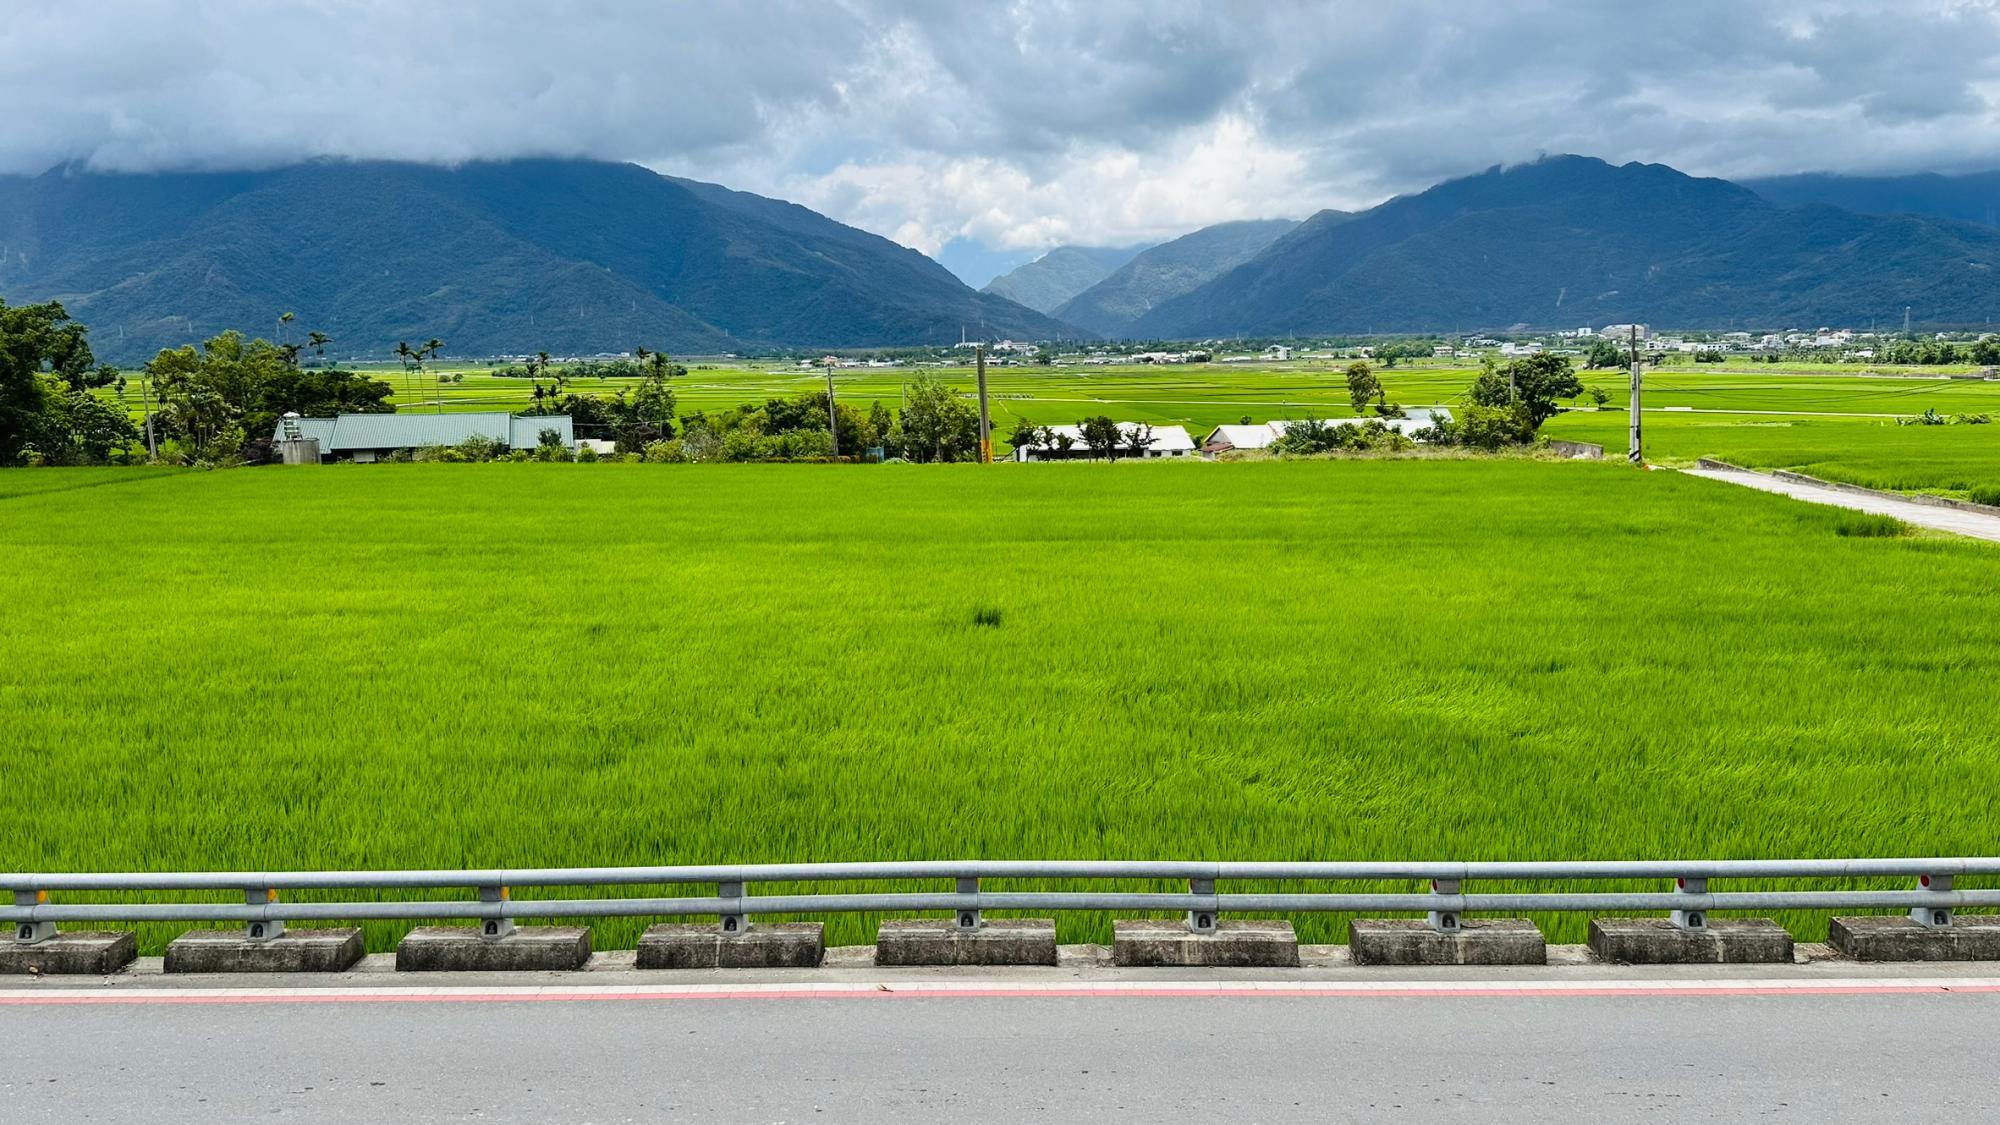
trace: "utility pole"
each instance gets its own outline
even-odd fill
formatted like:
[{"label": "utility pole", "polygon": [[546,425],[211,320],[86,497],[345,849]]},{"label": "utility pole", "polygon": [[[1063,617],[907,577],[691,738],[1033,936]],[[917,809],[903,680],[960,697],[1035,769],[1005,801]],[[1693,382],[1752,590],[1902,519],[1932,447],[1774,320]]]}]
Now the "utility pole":
[{"label": "utility pole", "polygon": [[834,356],[829,355],[822,360],[825,368],[827,403],[829,415],[829,431],[831,455],[838,459],[839,453],[834,377],[834,371],[837,361]]},{"label": "utility pole", "polygon": [[1906,306],[1904,319],[1903,332],[1906,337],[1910,334],[1911,322],[1910,318],[1911,310],[1909,306]]},{"label": "utility pole", "polygon": [[1637,324],[1630,328],[1631,365],[1630,373],[1629,434],[1628,462],[1635,466],[1643,466],[1641,406],[1642,390],[1642,362],[1637,346]]},{"label": "utility pole", "polygon": [[150,460],[157,460],[157,446],[154,427],[154,412],[152,408],[150,392],[151,374],[148,373],[141,378],[142,396],[142,407],[145,413],[146,429],[146,439]]},{"label": "utility pole", "polygon": [[987,387],[985,346],[983,342],[975,346],[979,415],[979,449],[980,463],[989,464],[993,462]]}]

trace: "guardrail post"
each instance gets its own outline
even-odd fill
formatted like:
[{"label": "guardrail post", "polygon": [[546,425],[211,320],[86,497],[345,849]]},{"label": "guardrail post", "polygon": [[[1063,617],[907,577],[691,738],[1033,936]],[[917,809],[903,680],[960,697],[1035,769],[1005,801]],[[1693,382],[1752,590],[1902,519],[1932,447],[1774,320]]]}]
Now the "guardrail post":
[{"label": "guardrail post", "polygon": [[[480,930],[480,936],[485,939],[497,940],[512,935],[516,929],[513,919],[505,917],[483,919]],[[479,899],[482,903],[506,903],[509,899],[509,889],[505,886],[483,886],[478,889]]]},{"label": "guardrail post", "polygon": [[[1911,908],[1910,917],[1917,925],[1930,929],[1945,929],[1953,926],[1953,912],[1951,908],[1919,906]],[[1919,878],[1921,889],[1942,892],[1951,891],[1953,884],[1953,875],[1924,875]]]},{"label": "guardrail post", "polygon": [[[722,913],[719,920],[721,931],[726,935],[739,935],[749,929],[749,919],[745,913]],[[720,882],[718,886],[718,897],[727,900],[739,900],[737,904],[740,909],[740,901],[745,893],[745,884],[741,882]]]},{"label": "guardrail post", "polygon": [[[281,920],[250,920],[246,923],[245,936],[250,941],[269,941],[282,935],[285,931],[285,923]],[[276,902],[278,898],[277,890],[268,888],[247,888],[244,892],[245,905],[263,905]]]},{"label": "guardrail post", "polygon": [[[976,908],[961,908],[956,911],[956,928],[960,931],[976,931],[983,927],[982,911]],[[970,878],[957,878],[956,883],[957,893],[963,895],[971,894],[976,895],[979,891],[980,880],[976,877]]]},{"label": "guardrail post", "polygon": [[[1187,921],[1188,930],[1196,934],[1214,934],[1217,930],[1217,920],[1215,911],[1204,908],[1197,908],[1188,912]],[[1189,894],[1200,896],[1212,896],[1215,892],[1215,880],[1190,878],[1189,883]]]},{"label": "guardrail post", "polygon": [[[22,921],[15,928],[15,942],[21,945],[33,945],[47,940],[56,936],[57,928],[55,922],[41,921],[34,922]],[[47,903],[47,892],[40,890],[15,890],[14,895],[14,905],[18,907],[33,907]]]},{"label": "guardrail post", "polygon": [[[1427,913],[1427,922],[1430,929],[1435,932],[1449,934],[1461,932],[1461,920],[1458,912],[1454,910],[1432,910]],[[1456,879],[1432,879],[1430,885],[1431,893],[1438,896],[1451,895],[1459,895],[1461,888],[1461,881]]]},{"label": "guardrail post", "polygon": [[[1701,908],[1676,909],[1671,912],[1672,925],[1679,929],[1694,931],[1704,931],[1708,929],[1706,913]],[[1677,892],[1692,895],[1707,894],[1707,878],[1677,878],[1676,883]]]}]

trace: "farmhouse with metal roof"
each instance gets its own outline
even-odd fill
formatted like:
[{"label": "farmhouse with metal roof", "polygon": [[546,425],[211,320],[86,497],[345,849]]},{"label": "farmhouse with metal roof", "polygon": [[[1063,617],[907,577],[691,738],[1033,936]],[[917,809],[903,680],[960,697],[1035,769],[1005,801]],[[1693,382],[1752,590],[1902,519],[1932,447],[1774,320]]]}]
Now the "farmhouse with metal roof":
[{"label": "farmhouse with metal roof", "polygon": [[281,418],[272,438],[275,443],[294,437],[318,441],[321,459],[343,459],[368,463],[397,451],[457,445],[479,435],[509,449],[532,449],[540,444],[543,431],[553,431],[563,450],[574,449],[575,442],[570,415],[517,416],[502,412],[427,414],[412,413],[396,414],[345,413],[333,418]]}]

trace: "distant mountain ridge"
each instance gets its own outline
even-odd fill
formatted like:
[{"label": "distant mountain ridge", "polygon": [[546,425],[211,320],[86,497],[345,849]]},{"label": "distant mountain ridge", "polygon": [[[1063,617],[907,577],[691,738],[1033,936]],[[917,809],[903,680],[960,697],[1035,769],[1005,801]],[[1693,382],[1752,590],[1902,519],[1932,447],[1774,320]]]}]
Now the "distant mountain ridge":
[{"label": "distant mountain ridge", "polygon": [[982,287],[981,292],[1005,297],[1029,308],[1046,314],[1102,280],[1148,247],[1143,244],[1127,247],[1058,246],[1032,262],[1022,265]]},{"label": "distant mountain ridge", "polygon": [[1105,336],[1119,336],[1155,306],[1190,291],[1246,261],[1299,224],[1291,219],[1241,221],[1216,224],[1143,251],[1103,280],[1051,311],[1057,318]]},{"label": "distant mountain ridge", "polygon": [[387,354],[399,340],[442,337],[450,354],[623,351],[639,346],[705,353],[773,348],[953,343],[967,330],[1034,340],[1077,331],[1003,298],[975,292],[922,254],[789,203],[650,172],[635,165],[565,160],[528,160],[443,167],[401,163],[326,161],[261,172],[118,175],[59,170],[37,177],[0,177],[0,294],[11,303],[60,297],[93,331],[93,344],[107,357],[125,363],[230,328],[263,333],[284,310],[334,337],[337,354]]},{"label": "distant mountain ridge", "polygon": [[1824,204],[1862,213],[1882,215],[1905,214],[1973,223],[2000,228],[2000,170],[1956,175],[1926,173],[1898,176],[1854,176],[1813,173],[1738,181],[1764,198],[1784,206]]},{"label": "distant mountain ridge", "polygon": [[[1864,215],[1827,206],[1782,207],[1737,184],[1688,176],[1663,165],[1610,165],[1590,157],[1560,156],[1453,180],[1351,216],[1321,214],[1273,242],[1253,258],[1189,293],[1155,307],[1125,332],[1165,338],[1562,327],[1632,321],[1675,326],[1734,328],[1866,323],[1913,309],[1919,324],[1983,325],[2000,315],[2000,231],[1923,217]],[[1067,305],[1058,314],[1083,322]]]}]

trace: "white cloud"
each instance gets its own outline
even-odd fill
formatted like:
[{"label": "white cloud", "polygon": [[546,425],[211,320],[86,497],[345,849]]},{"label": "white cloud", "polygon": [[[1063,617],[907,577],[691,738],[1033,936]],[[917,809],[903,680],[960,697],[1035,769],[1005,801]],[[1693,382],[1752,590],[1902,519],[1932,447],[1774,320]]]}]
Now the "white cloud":
[{"label": "white cloud", "polygon": [[927,162],[903,160],[844,164],[822,175],[797,175],[770,185],[772,189],[822,211],[840,214],[930,254],[954,238],[967,238],[1002,250],[1034,250],[1065,243],[1123,244],[1163,240],[1215,221],[1303,215],[1322,207],[1323,193],[1306,189],[1305,161],[1297,151],[1265,144],[1248,121],[1226,118],[1180,131],[1151,154],[1107,145],[1063,155],[1049,178],[1039,180],[1006,159],[978,155]]},{"label": "white cloud", "polygon": [[1111,244],[1162,238],[1208,222],[1356,206],[1489,165],[1560,151],[1663,162],[1706,175],[2000,166],[2000,13],[1984,0],[1548,0],[1530,5],[1378,0],[1019,0],[1006,4],[949,4],[933,0],[759,0],[635,5],[604,0],[10,0],[0,37],[0,101],[10,112],[0,143],[0,171],[35,172],[68,160],[117,169],[246,166],[328,155],[448,161],[526,155],[582,155],[626,160],[792,198],[930,251],[955,238],[1026,251],[1065,241]]}]

